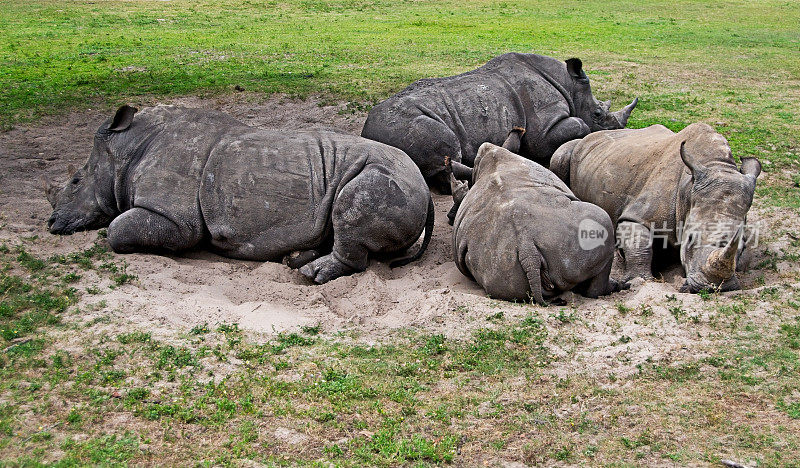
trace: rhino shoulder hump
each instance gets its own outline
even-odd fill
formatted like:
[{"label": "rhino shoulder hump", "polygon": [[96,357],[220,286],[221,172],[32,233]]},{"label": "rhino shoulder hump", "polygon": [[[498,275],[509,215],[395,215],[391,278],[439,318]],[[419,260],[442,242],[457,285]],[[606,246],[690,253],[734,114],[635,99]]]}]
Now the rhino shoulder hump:
[{"label": "rhino shoulder hump", "polygon": [[660,132],[665,132],[674,133],[673,131],[669,129],[665,126],[661,124],[655,124],[645,128],[650,129],[655,132],[655,131]]},{"label": "rhino shoulder hump", "polygon": [[498,148],[498,146],[492,143],[488,142],[483,142],[480,146],[478,150],[478,154],[484,154],[489,152],[493,150],[494,149]]},{"label": "rhino shoulder hump", "polygon": [[683,129],[680,133],[700,134],[707,133],[716,133],[715,129],[709,125],[703,122],[694,122]]},{"label": "rhino shoulder hump", "polygon": [[526,56],[531,54],[526,54],[518,52],[509,52],[500,55],[492,59],[486,63],[491,63],[504,64],[514,62],[519,62],[523,60]]}]

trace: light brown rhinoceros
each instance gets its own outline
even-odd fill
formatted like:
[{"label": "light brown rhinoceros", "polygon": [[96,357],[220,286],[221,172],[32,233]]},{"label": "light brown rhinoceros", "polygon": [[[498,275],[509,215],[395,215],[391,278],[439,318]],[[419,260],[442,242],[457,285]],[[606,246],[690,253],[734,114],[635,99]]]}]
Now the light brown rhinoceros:
[{"label": "light brown rhinoceros", "polygon": [[703,289],[733,290],[740,287],[735,274],[737,253],[742,245],[746,216],[752,202],[757,177],[762,169],[756,158],[744,158],[738,169],[726,139],[707,124],[695,123],[676,133],[660,125],[639,129],[610,130],[593,133],[582,139],[567,142],[556,151],[551,161],[550,169],[570,186],[575,195],[604,209],[610,216],[616,227],[617,240],[625,281],[637,277],[652,278],[653,245],[666,242],[679,256],[686,273],[686,281],[681,291],[697,292]]},{"label": "light brown rhinoceros", "polygon": [[507,300],[532,300],[545,305],[545,300],[572,289],[588,297],[597,297],[620,289],[619,284],[609,278],[613,260],[614,246],[612,222],[602,209],[578,199],[561,180],[544,167],[509,151],[518,147],[522,132],[512,131],[503,148],[486,142],[478,150],[470,188],[456,181],[451,172],[450,177],[454,200],[458,206],[453,229],[453,245],[455,262],[462,273],[475,279],[490,296]]},{"label": "light brown rhinoceros", "polygon": [[51,233],[62,234],[108,226],[108,241],[115,252],[158,251],[179,251],[206,244],[224,256],[254,260],[277,260],[291,252],[302,251],[288,263],[319,284],[367,268],[368,254],[402,252],[413,244],[425,228],[425,236],[419,252],[394,262],[395,267],[420,257],[430,239],[433,223],[433,206],[425,180],[413,162],[399,149],[355,136],[328,131],[272,130],[250,127],[223,113],[167,106],[148,108],[140,111],[124,105],[114,117],[100,126],[94,138],[94,147],[86,165],[75,173],[63,188],[51,186],[46,191],[54,209],[48,224]]}]

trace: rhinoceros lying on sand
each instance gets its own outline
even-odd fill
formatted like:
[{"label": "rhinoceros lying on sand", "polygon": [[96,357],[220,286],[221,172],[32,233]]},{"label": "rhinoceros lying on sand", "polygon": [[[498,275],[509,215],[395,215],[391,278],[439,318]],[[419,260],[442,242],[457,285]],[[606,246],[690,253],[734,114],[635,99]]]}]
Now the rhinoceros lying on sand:
[{"label": "rhinoceros lying on sand", "polygon": [[567,183],[580,199],[596,204],[605,210],[617,226],[617,236],[626,280],[636,277],[652,278],[653,239],[680,249],[680,259],[686,271],[686,281],[681,291],[697,292],[705,288],[731,290],[740,288],[735,274],[736,256],[743,238],[743,226],[752,201],[757,177],[762,169],[756,158],[743,158],[741,169],[737,168],[726,139],[706,124],[696,123],[688,126],[677,134],[660,125],[639,129],[616,130],[591,134],[583,139],[565,143],[553,156],[550,168]]},{"label": "rhinoceros lying on sand", "polygon": [[466,184],[460,183],[450,174],[451,187],[456,204],[460,204],[454,221],[453,238],[455,262],[462,273],[475,279],[490,296],[507,300],[526,300],[530,298],[543,305],[546,299],[572,289],[591,298],[619,290],[618,284],[609,278],[613,260],[614,244],[611,220],[602,209],[577,199],[562,181],[547,169],[508,150],[517,144],[522,132],[512,132],[503,148],[487,142],[479,148],[472,177],[473,186],[466,192]]},{"label": "rhinoceros lying on sand", "polygon": [[502,144],[510,128],[521,127],[527,131],[521,142],[520,155],[547,165],[552,154],[561,144],[599,130],[624,128],[637,100],[618,112],[609,112],[610,103],[597,101],[592,95],[589,80],[583,70],[581,60],[574,58],[563,62],[556,59],[535,54],[507,53],[491,60],[480,68],[460,75],[443,78],[419,80],[402,91],[377,105],[370,111],[362,132],[362,136],[400,148],[410,156],[429,180],[444,170],[443,159],[447,155],[454,161],[472,166],[479,146],[485,142]]},{"label": "rhinoceros lying on sand", "polygon": [[327,131],[295,131],[254,129],[222,113],[163,106],[145,109],[137,114],[137,109],[124,105],[95,135],[93,150],[85,166],[78,170],[62,190],[51,185],[46,192],[54,210],[48,224],[51,233],[62,234],[109,225],[108,240],[115,252],[154,251],[181,251],[206,241],[223,256],[254,260],[274,260],[295,251],[304,251],[289,264],[319,284],[367,268],[369,253],[399,252],[413,245],[425,228],[425,238],[418,252],[395,263],[404,264],[419,258],[429,242],[433,223],[433,206],[425,181],[411,160],[401,150],[358,137]]}]

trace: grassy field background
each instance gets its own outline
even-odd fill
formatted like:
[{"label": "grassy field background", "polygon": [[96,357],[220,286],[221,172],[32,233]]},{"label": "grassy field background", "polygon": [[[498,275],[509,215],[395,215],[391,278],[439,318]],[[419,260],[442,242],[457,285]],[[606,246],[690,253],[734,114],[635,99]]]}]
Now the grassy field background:
[{"label": "grassy field background", "polygon": [[[548,372],[557,358],[542,344],[552,339],[568,349],[576,328],[588,326],[579,309],[531,310],[531,316],[519,322],[504,319],[501,305],[487,327],[465,341],[413,333],[367,347],[348,336],[328,336],[313,327],[265,340],[249,336],[233,324],[215,324],[184,331],[165,341],[143,330],[122,330],[106,322],[80,323],[79,297],[97,293],[74,288],[82,276],[98,275],[117,287],[133,279],[105,248],[99,245],[64,256],[38,258],[21,245],[0,244],[0,455],[9,465],[80,464],[326,465],[463,464],[499,465],[504,459],[527,463],[626,466],[641,464],[714,464],[731,455],[759,466],[797,466],[800,458],[800,296],[797,271],[780,272],[780,282],[740,296],[705,295],[701,306],[689,310],[673,297],[632,309],[620,303],[619,316],[642,322],[652,321],[653,307],[665,309],[682,325],[703,328],[707,344],[695,362],[643,365],[635,375],[553,378]],[[764,216],[793,217],[800,211],[800,4],[790,1],[561,1],[216,1],[3,1],[0,7],[0,128],[36,124],[39,120],[90,107],[103,114],[123,102],[149,103],[186,94],[215,95],[235,92],[316,95],[359,112],[418,78],[448,75],[468,70],[503,52],[518,51],[583,59],[597,98],[612,99],[616,107],[640,96],[630,127],[661,123],[676,130],[696,120],[712,124],[730,140],[735,156],[757,156],[765,163],[756,202]],[[769,277],[779,277],[778,262],[797,262],[800,245],[796,236],[758,266]],[[87,307],[103,307],[99,298]],[[753,319],[755,309],[769,311]]]}]

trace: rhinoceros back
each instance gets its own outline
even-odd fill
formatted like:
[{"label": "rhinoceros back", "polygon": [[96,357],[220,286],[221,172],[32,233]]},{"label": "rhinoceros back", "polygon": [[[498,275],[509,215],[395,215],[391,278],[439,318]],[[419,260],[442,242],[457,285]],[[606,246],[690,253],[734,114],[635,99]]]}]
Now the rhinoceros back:
[{"label": "rhinoceros back", "polygon": [[512,204],[496,204],[494,199],[487,196],[492,189],[486,186],[480,187],[475,186],[466,194],[455,220],[453,232],[453,244],[456,266],[464,274],[475,279],[491,297],[507,300],[526,300],[525,292],[529,290],[527,277],[518,260],[519,239],[514,226],[504,221],[513,210]]},{"label": "rhinoceros back", "polygon": [[384,135],[385,127],[375,132],[378,140],[391,139],[390,143],[416,156],[415,142],[406,137],[408,120],[420,115],[429,116],[442,123],[454,133],[460,146],[462,162],[472,165],[479,145],[487,141],[501,145],[507,130],[514,127],[526,127],[525,110],[516,90],[502,76],[479,73],[476,72],[435,80],[424,80],[431,82],[416,86],[388,102],[387,114],[400,117],[389,122],[389,127],[395,127],[392,135]]},{"label": "rhinoceros back", "polygon": [[[570,114],[571,98],[555,87],[554,83],[565,80],[566,69],[563,63],[552,58],[531,54],[510,53],[496,57],[480,68],[458,75],[442,78],[420,80],[373,108],[365,124],[362,136],[400,148],[410,156],[427,177],[442,169],[439,160],[430,161],[430,140],[446,139],[443,129],[449,129],[457,141],[459,154],[446,154],[468,165],[472,165],[479,146],[486,141],[501,145],[512,127],[525,127],[531,136],[525,139],[521,152],[528,157],[539,158],[547,156],[537,140],[557,122]],[[443,145],[442,150],[453,150],[452,145]],[[443,124],[431,125],[426,119]]]},{"label": "rhinoceros back", "polygon": [[258,260],[274,259],[295,250],[302,250],[317,247],[330,232],[329,222],[331,206],[338,189],[358,172],[368,160],[368,152],[353,143],[359,138],[330,132],[285,132],[274,130],[252,129],[247,133],[225,136],[210,156],[204,172],[199,195],[202,213],[213,245],[228,256]]},{"label": "rhinoceros back", "polygon": [[685,170],[679,155],[681,136],[660,125],[654,125],[643,129],[626,129],[595,132],[583,139],[574,150],[575,163],[571,165],[570,187],[580,199],[597,205],[607,212],[615,224],[620,220],[639,222],[647,225],[667,220],[674,222],[674,199],[679,181]]}]

